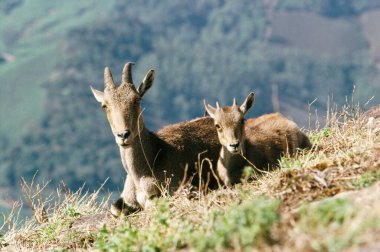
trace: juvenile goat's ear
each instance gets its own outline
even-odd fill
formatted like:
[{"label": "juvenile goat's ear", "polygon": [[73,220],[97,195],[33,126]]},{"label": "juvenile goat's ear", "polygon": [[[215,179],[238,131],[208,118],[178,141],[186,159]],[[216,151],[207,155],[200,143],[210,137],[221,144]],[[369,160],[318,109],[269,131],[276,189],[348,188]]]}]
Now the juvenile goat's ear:
[{"label": "juvenile goat's ear", "polygon": [[243,114],[246,114],[253,106],[255,98],[254,99],[254,94],[255,93],[251,92],[244,101],[240,107],[240,111],[241,110]]},{"label": "juvenile goat's ear", "polygon": [[215,117],[215,114],[216,108],[213,107],[206,102],[206,100],[204,100],[204,105],[205,109],[212,119],[213,118]]},{"label": "juvenile goat's ear", "polygon": [[102,103],[104,99],[104,93],[98,90],[97,90],[91,86],[90,87],[92,92],[96,100],[100,103]]},{"label": "juvenile goat's ear", "polygon": [[154,82],[155,73],[156,72],[152,69],[148,71],[148,72],[144,78],[142,82],[138,88],[137,90],[141,97],[143,96],[148,89],[152,86]]}]

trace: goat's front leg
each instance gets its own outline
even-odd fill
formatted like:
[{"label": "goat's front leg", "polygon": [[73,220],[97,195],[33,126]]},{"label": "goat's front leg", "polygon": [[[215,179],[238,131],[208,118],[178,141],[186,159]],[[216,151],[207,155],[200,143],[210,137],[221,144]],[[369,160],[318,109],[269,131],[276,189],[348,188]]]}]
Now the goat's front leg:
[{"label": "goat's front leg", "polygon": [[136,195],[136,187],[133,180],[132,175],[128,174],[125,182],[123,191],[119,199],[111,205],[111,209],[110,210],[112,215],[116,217],[118,216],[122,213],[126,215],[137,211],[140,209],[139,203],[137,202]]},{"label": "goat's front leg", "polygon": [[217,172],[220,179],[221,179],[225,186],[229,187],[231,186],[231,182],[229,172],[227,168],[225,166],[222,160],[220,158],[217,163]]},{"label": "goat's front leg", "polygon": [[160,196],[161,193],[158,186],[158,182],[155,178],[144,176],[140,178],[139,187],[137,190],[136,195],[137,200],[140,205],[144,208],[149,208],[152,204],[152,199],[156,197]]}]

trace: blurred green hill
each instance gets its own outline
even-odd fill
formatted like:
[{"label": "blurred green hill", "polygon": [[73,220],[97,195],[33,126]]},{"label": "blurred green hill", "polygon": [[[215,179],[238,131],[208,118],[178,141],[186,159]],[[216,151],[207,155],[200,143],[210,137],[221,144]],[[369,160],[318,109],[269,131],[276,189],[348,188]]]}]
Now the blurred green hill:
[{"label": "blurred green hill", "polygon": [[[149,68],[156,68],[157,78],[155,85],[144,98],[144,116],[150,128],[157,129],[169,123],[190,119],[203,114],[202,101],[205,97],[210,102],[220,101],[224,104],[232,102],[233,97],[242,100],[251,89],[257,93],[257,100],[251,116],[278,110],[305,127],[308,123],[307,104],[317,98],[312,108],[324,116],[327,97],[332,94],[336,103],[343,104],[355,85],[358,100],[365,102],[375,96],[368,105],[380,103],[380,40],[376,28],[376,21],[380,19],[380,1],[331,0],[327,1],[273,1],[240,1],[202,0],[194,2],[184,1],[82,1],[2,0],[0,4],[0,138],[0,188],[18,188],[21,175],[29,179],[38,171],[37,180],[50,180],[53,189],[62,181],[70,188],[76,189],[85,182],[88,188],[97,188],[109,176],[106,189],[120,190],[125,175],[104,114],[90,93],[89,84],[102,89],[104,66],[111,66],[115,79],[119,80],[122,67],[126,61],[135,61],[134,79],[137,84]],[[18,190],[11,190],[16,196]]]}]

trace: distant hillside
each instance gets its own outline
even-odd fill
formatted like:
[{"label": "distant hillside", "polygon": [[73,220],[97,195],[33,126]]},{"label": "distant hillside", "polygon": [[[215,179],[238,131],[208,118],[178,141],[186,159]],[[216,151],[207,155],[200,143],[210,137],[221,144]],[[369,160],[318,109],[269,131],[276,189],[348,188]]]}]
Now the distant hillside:
[{"label": "distant hillside", "polygon": [[340,52],[359,51],[367,48],[368,43],[362,31],[358,18],[342,18],[334,19],[317,15],[306,11],[301,12],[297,11],[289,12],[279,11],[273,13],[270,38],[273,41],[279,41],[286,47],[297,48],[306,51],[308,51],[316,55],[333,54]]},{"label": "distant hillside", "polygon": [[2,55],[0,62],[0,81],[2,89],[0,96],[1,103],[0,110],[0,134],[12,139],[18,139],[25,130],[25,126],[31,123],[39,123],[45,111],[44,107],[47,103],[45,95],[44,84],[54,81],[54,70],[66,60],[63,48],[67,40],[69,31],[73,28],[91,24],[106,18],[114,6],[116,1],[109,1],[103,4],[93,0],[82,2],[70,0],[63,4],[58,2],[15,0],[5,0],[0,3],[0,55]]}]

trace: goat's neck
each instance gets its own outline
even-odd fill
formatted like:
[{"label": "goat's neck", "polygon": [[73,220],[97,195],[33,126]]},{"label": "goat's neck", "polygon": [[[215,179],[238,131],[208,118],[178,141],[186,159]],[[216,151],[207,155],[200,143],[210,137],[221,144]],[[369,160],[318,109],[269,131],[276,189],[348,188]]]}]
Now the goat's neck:
[{"label": "goat's neck", "polygon": [[221,149],[219,158],[218,163],[217,170],[221,180],[223,181],[225,185],[230,186],[239,182],[241,178],[242,174],[242,170],[246,164],[246,162],[240,154],[234,154],[230,153],[224,146]]},{"label": "goat's neck", "polygon": [[137,178],[137,177],[148,176],[152,175],[155,156],[157,147],[156,148],[157,137],[146,128],[143,126],[139,136],[135,137],[134,141],[126,148],[120,148],[121,157],[123,165],[127,172],[129,174]]},{"label": "goat's neck", "polygon": [[227,150],[228,149],[224,146],[222,146],[219,158],[224,167],[228,170],[232,170],[238,166],[241,166],[244,161],[243,157],[240,155],[245,155],[245,145],[243,144],[242,154],[233,154]]}]

